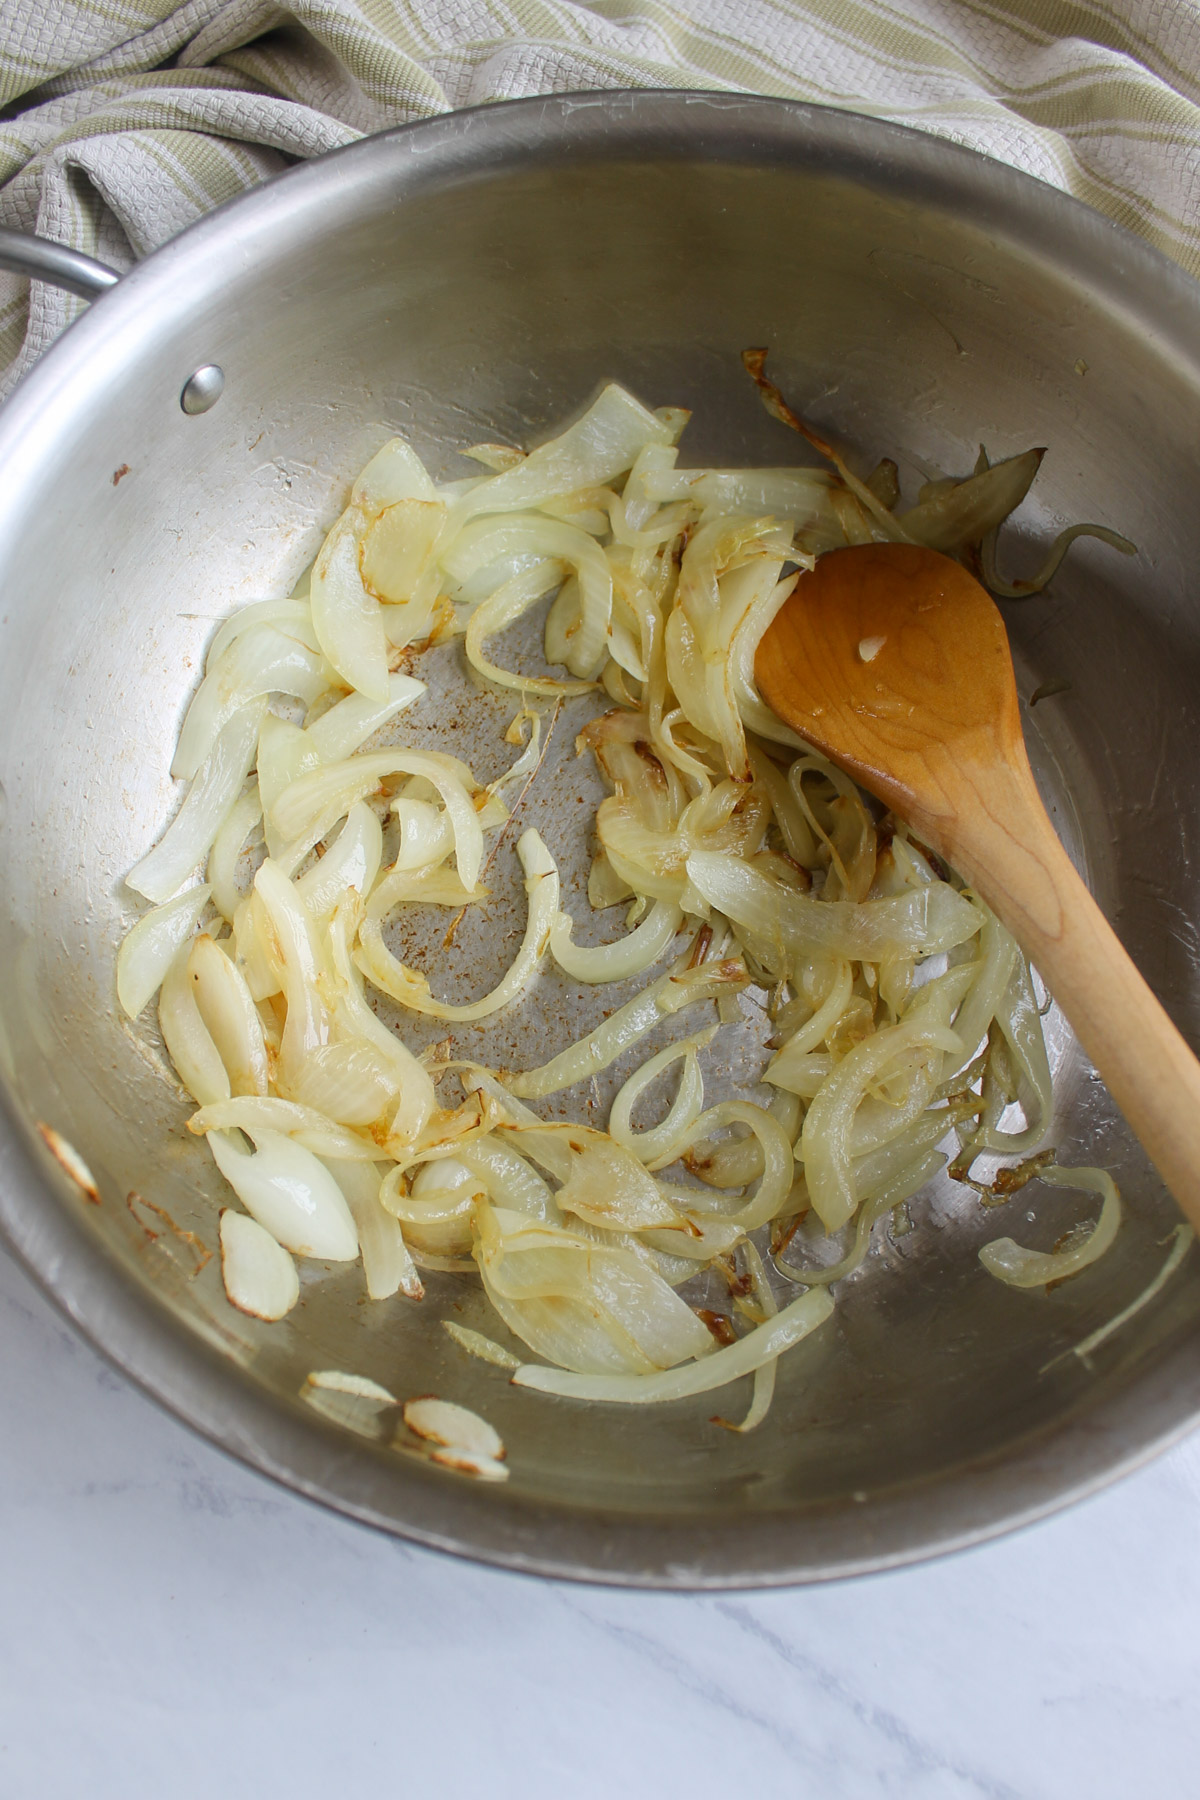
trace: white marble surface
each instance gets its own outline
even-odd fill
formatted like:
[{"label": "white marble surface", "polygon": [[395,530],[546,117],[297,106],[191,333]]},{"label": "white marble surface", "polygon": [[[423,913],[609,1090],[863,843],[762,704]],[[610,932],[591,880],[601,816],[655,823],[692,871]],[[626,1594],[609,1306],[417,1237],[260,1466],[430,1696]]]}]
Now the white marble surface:
[{"label": "white marble surface", "polygon": [[1200,1437],[1099,1499],[1013,1539],[926,1568],[824,1589],[714,1598],[613,1592],[537,1582],[472,1567],[388,1540],[298,1500],[201,1443],[110,1372],[0,1254],[0,1795],[5,1800],[270,1800],[409,1794],[602,1800],[742,1793],[810,1800],[1078,1800],[1172,1799],[1197,1793],[1200,1752]]}]

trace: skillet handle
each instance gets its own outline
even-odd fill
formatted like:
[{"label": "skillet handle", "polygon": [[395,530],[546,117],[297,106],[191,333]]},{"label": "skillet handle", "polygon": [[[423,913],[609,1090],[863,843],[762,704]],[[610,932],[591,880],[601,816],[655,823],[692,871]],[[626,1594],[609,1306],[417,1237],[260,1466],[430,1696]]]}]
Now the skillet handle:
[{"label": "skillet handle", "polygon": [[0,268],[36,279],[67,290],[87,300],[94,299],[118,283],[119,274],[108,266],[56,242],[9,229],[0,228]]}]

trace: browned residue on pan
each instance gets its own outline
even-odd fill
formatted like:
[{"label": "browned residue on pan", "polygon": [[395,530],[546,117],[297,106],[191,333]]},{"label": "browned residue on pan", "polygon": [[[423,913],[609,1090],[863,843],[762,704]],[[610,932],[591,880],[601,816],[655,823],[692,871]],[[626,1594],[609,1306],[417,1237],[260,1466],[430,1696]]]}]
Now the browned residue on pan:
[{"label": "browned residue on pan", "polygon": [[706,1308],[697,1308],[696,1315],[706,1327],[718,1345],[724,1348],[738,1341],[731,1320],[726,1316]]},{"label": "browned residue on pan", "polygon": [[196,1234],[179,1226],[165,1209],[156,1203],[147,1199],[136,1190],[130,1190],[126,1197],[127,1208],[149,1241],[157,1242],[162,1234],[140,1216],[137,1208],[144,1208],[155,1215],[177,1240],[184,1244],[195,1259],[195,1265],[191,1273],[194,1278],[212,1258],[213,1253]]},{"label": "browned residue on pan", "polygon": [[101,1197],[95,1180],[79,1153],[55,1128],[43,1122],[38,1122],[37,1129],[48,1149],[88,1202],[99,1205]]}]

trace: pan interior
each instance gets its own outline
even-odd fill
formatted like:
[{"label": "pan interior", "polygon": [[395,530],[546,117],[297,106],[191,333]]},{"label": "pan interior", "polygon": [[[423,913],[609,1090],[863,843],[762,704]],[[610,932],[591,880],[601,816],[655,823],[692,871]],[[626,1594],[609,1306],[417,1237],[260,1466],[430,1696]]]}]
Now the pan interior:
[{"label": "pan interior", "polygon": [[[61,1130],[95,1172],[103,1204],[87,1206],[47,1160],[39,1207],[67,1210],[78,1233],[287,1411],[310,1369],[353,1369],[404,1395],[436,1392],[484,1412],[507,1442],[512,1476],[504,1495],[477,1490],[450,1538],[481,1554],[510,1555],[485,1519],[530,1506],[546,1517],[672,1529],[704,1574],[703,1534],[748,1534],[769,1520],[793,1533],[775,1574],[905,1553],[1044,1503],[1183,1422],[1195,1406],[1200,1257],[1086,1367],[1070,1347],[1124,1306],[1160,1268],[1175,1211],[1056,1012],[1050,1017],[1060,1159],[1109,1165],[1127,1203],[1119,1245],[1097,1266],[1048,1294],[1012,1292],[982,1272],[977,1248],[1002,1232],[1045,1248],[1088,1210],[1084,1198],[1029,1186],[999,1211],[943,1178],[913,1203],[906,1234],[880,1229],[866,1266],[842,1287],[835,1322],[785,1358],[768,1423],[743,1439],[709,1422],[744,1405],[740,1392],[659,1409],[582,1409],[524,1393],[456,1347],[436,1323],[444,1317],[505,1337],[471,1279],[431,1274],[425,1304],[365,1302],[360,1270],[304,1265],[302,1302],[283,1324],[263,1327],[227,1306],[213,1250],[222,1182],[193,1139],[150,1012],[131,1026],[114,1006],[113,951],[137,912],[121,881],[178,801],[167,767],[214,623],[246,599],[284,593],[312,556],[359,466],[392,431],[408,434],[438,478],[468,472],[459,452],[481,438],[529,445],[560,427],[610,378],[651,403],[693,408],[680,462],[742,464],[804,461],[798,442],[765,416],[739,362],[742,347],[768,344],[775,379],[862,466],[895,455],[909,503],[923,480],[1042,443],[1049,449],[1033,494],[1001,542],[1006,568],[1027,574],[1061,525],[1096,518],[1135,540],[1136,559],[1081,540],[1046,596],[1007,610],[1022,697],[1054,679],[1070,687],[1023,713],[1034,769],[1060,832],[1140,966],[1192,1042],[1200,1039],[1196,930],[1200,789],[1194,778],[1200,639],[1189,581],[1200,560],[1200,516],[1190,498],[1197,371],[1037,242],[968,221],[959,206],[799,154],[669,154],[630,130],[619,154],[585,133],[544,154],[473,150],[436,135],[423,161],[407,133],[282,184],[199,228],[101,305],[41,381],[42,408],[18,445],[0,429],[0,549],[6,574],[0,633],[0,1055],[14,1116]],[[598,780],[573,746],[590,701],[565,706],[522,815],[554,849],[585,941],[617,935],[619,912],[592,919],[583,893]],[[451,1000],[483,993],[511,959],[524,917],[512,835],[492,866],[493,903],[441,947],[448,916],[393,940]],[[456,1482],[380,1441],[349,1445],[313,1416],[319,1468],[304,1484],[403,1531]],[[514,756],[502,737],[516,704],[473,683],[455,646],[418,664],[430,695],[390,736],[454,750],[488,780]],[[524,1067],[562,1048],[632,990],[586,990],[548,968],[523,1004],[456,1035],[456,1053]],[[750,1001],[709,1062],[709,1096],[753,1091],[762,1062],[762,1010]],[[208,416],[185,418],[176,397],[190,369],[210,360],[225,369],[225,396]],[[599,1118],[628,1064],[549,1110]],[[663,1580],[669,1556],[627,1549],[613,1559]],[[1024,1486],[986,1478],[1044,1445]],[[370,1503],[347,1498],[356,1457],[369,1469]],[[893,1530],[889,1508],[905,1494],[918,1503]],[[1111,1426],[1137,1392],[1139,1426]]]}]

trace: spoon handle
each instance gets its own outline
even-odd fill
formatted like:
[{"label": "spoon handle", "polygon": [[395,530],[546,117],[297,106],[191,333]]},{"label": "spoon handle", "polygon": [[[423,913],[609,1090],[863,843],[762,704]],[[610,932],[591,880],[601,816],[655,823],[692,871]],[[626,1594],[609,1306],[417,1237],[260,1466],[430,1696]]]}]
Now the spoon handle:
[{"label": "spoon handle", "polygon": [[1027,951],[1128,1122],[1187,1218],[1200,1230],[1200,1063],[1140,974],[1072,864],[1046,814],[1027,767],[1006,769],[1004,781],[989,771],[988,804],[975,813],[956,850],[959,867]]}]

